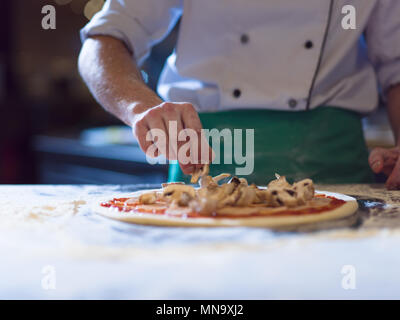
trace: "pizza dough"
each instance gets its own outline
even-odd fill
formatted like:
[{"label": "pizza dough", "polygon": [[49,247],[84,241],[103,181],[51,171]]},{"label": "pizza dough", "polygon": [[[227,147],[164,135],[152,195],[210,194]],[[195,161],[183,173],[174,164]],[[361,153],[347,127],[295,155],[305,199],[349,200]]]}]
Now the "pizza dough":
[{"label": "pizza dough", "polygon": [[[322,194],[346,201],[347,202],[335,209],[315,214],[305,214],[293,216],[253,216],[243,218],[213,217],[198,217],[194,218],[186,217],[178,217],[169,215],[131,212],[126,212],[120,211],[116,208],[109,207],[104,207],[100,205],[102,201],[107,201],[111,198],[98,200],[93,204],[92,208],[94,212],[108,218],[130,223],[146,225],[163,226],[188,227],[262,227],[273,228],[300,225],[338,219],[353,215],[357,211],[358,207],[356,199],[342,194],[320,191],[316,191],[316,194]],[[152,190],[146,190],[120,196],[122,197],[137,197],[141,194]],[[236,209],[240,209],[238,206]]]}]

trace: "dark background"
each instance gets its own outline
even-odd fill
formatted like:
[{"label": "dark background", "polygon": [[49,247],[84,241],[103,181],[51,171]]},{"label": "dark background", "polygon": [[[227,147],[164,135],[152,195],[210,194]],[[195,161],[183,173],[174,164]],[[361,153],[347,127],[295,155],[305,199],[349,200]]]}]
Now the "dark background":
[{"label": "dark background", "polygon": [[[159,182],[166,180],[166,166],[152,166],[147,163],[128,127],[123,126],[118,120],[104,111],[94,100],[80,78],[77,67],[77,59],[81,45],[78,31],[89,21],[84,13],[85,7],[89,0],[31,0],[0,1],[0,120],[0,183],[126,183]],[[150,58],[142,68],[147,72],[150,86],[155,88],[158,77],[165,59],[174,47],[175,32],[154,49]],[[49,4],[54,5],[56,9],[56,30],[42,30],[42,7]]]}]

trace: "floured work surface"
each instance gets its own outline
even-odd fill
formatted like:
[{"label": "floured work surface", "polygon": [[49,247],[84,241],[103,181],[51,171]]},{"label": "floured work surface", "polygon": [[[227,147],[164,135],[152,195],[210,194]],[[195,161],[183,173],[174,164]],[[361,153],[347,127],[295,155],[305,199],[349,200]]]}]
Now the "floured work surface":
[{"label": "floured work surface", "polygon": [[[202,299],[287,298],[400,298],[400,281],[397,276],[400,263],[398,252],[400,245],[400,191],[386,191],[382,185],[364,185],[316,186],[317,189],[346,194],[358,198],[359,209],[356,215],[343,219],[298,227],[288,230],[276,232],[261,228],[187,228],[138,226],[110,220],[94,214],[90,210],[89,202],[95,198],[159,187],[138,185],[140,186],[0,186],[0,198],[3,205],[0,210],[0,253],[2,260],[0,267],[0,298],[130,298],[134,299],[163,298],[177,299],[186,298]],[[353,266],[357,272],[358,290],[344,290],[341,285],[343,266]],[[56,274],[57,280],[54,291],[47,277]]]}]

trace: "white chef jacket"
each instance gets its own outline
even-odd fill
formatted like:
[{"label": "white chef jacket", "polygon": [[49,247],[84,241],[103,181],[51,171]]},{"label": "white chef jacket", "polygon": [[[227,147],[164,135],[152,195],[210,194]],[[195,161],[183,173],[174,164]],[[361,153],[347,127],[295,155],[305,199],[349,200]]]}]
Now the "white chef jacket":
[{"label": "white chef jacket", "polygon": [[[370,112],[378,106],[378,84],[384,94],[391,85],[400,83],[400,0],[108,0],[103,8],[81,31],[82,41],[93,35],[109,35],[122,40],[132,50],[139,65],[148,56],[152,47],[166,37],[178,20],[182,16],[176,49],[168,59],[159,80],[158,92],[165,101],[190,101],[200,111],[214,111],[250,108],[258,108],[297,111],[311,109],[324,105],[340,107],[361,112]],[[343,6],[351,4],[356,10],[356,29],[342,29]]]}]

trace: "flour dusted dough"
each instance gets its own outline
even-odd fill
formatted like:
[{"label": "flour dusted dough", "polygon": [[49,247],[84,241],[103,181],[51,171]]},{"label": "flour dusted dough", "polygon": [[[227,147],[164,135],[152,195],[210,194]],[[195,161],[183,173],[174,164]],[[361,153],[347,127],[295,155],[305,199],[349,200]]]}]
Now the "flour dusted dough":
[{"label": "flour dusted dough", "polygon": [[[188,218],[176,217],[168,215],[163,215],[144,213],[142,214],[130,212],[122,212],[115,208],[101,207],[101,200],[94,203],[92,207],[94,212],[108,218],[130,223],[146,225],[186,227],[267,227],[272,228],[298,225],[325,221],[343,218],[352,215],[357,211],[358,207],[356,199],[345,195],[330,192],[316,191],[317,194],[320,193],[346,201],[346,203],[338,208],[328,211],[322,213],[296,216],[281,216],[277,217],[269,216],[241,218],[211,218],[213,217]],[[150,192],[146,190],[120,196],[131,197],[136,197],[145,192]],[[111,199],[101,199],[107,201]]]}]

